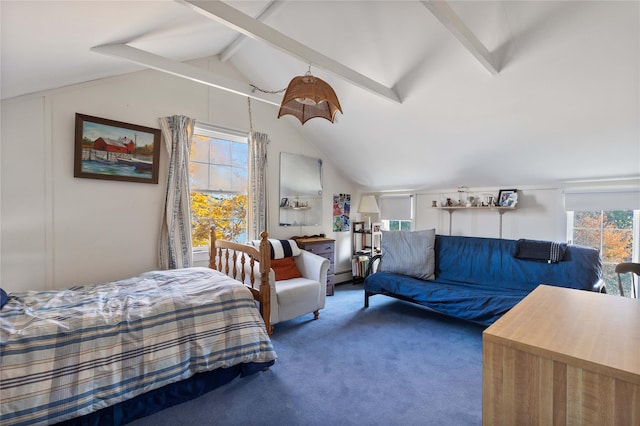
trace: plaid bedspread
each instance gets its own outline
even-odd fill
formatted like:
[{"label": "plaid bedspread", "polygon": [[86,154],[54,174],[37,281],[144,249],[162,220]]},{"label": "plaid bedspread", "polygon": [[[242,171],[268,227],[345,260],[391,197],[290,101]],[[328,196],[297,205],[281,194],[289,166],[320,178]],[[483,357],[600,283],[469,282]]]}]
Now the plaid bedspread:
[{"label": "plaid bedspread", "polygon": [[268,362],[276,359],[276,355],[250,292],[245,286],[219,272],[206,268],[189,268],[174,270],[149,272],[137,277],[116,282],[51,291],[11,293],[7,303],[0,311],[0,424],[50,424],[87,414],[173,382],[188,378],[195,373],[250,362]]}]

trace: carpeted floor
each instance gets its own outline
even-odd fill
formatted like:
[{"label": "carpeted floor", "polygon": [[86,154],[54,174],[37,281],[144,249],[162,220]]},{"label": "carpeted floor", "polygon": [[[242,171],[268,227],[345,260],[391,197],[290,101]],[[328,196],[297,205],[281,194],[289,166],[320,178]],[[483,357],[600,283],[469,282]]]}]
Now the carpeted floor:
[{"label": "carpeted floor", "polygon": [[131,423],[132,426],[194,425],[481,425],[482,371],[482,327],[436,314],[418,306],[379,295],[370,298],[370,308],[364,309],[362,285],[343,284],[336,287],[336,295],[327,298],[326,308],[321,311],[319,320],[313,321],[311,314],[276,326],[272,339],[279,359],[269,371],[234,381],[201,397]]}]

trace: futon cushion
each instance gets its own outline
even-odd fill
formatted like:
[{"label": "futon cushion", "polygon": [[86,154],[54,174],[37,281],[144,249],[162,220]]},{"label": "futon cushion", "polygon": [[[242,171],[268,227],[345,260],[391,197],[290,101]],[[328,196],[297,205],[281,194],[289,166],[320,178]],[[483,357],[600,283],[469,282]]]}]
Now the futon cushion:
[{"label": "futon cushion", "polygon": [[[300,255],[301,251],[294,240],[289,240],[267,239],[270,245],[271,253],[271,259],[281,259],[287,257],[296,256]],[[250,243],[256,247],[260,247],[260,240],[254,240]]]},{"label": "futon cushion", "polygon": [[379,271],[405,275],[424,280],[433,280],[435,277],[434,273],[435,269],[435,256],[434,252],[435,240],[435,229],[418,231],[382,231],[382,241],[381,243],[382,255]]},{"label": "futon cushion", "polygon": [[281,259],[273,259],[271,262],[271,267],[274,271],[276,281],[286,280],[294,278],[298,278],[302,277],[302,276],[296,265],[293,257],[286,257]]}]

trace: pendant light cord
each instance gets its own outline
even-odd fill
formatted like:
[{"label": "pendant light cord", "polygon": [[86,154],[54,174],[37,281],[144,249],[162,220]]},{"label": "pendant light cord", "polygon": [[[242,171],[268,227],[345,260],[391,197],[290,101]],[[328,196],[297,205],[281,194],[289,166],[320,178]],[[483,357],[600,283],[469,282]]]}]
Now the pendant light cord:
[{"label": "pendant light cord", "polygon": [[253,137],[253,128],[252,117],[251,98],[247,96],[248,106],[249,123],[250,137]]},{"label": "pendant light cord", "polygon": [[253,92],[258,91],[263,93],[272,94],[277,94],[282,93],[287,89],[285,88],[278,90],[273,91],[262,89],[252,84],[250,84],[250,88],[251,87]]}]

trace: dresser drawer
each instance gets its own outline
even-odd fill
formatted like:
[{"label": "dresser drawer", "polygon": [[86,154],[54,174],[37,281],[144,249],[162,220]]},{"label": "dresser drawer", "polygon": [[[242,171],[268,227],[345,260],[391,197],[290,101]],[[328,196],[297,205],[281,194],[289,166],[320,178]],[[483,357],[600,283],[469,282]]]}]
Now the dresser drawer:
[{"label": "dresser drawer", "polygon": [[[331,254],[331,257],[333,257],[334,249],[334,242],[322,242],[320,243],[309,243],[303,244],[305,250],[313,253],[318,255]],[[322,256],[325,257],[327,256]]]},{"label": "dresser drawer", "polygon": [[[311,252],[321,257],[328,259],[330,263],[334,264],[334,254],[333,252],[329,253],[319,253]],[[308,250],[306,251],[310,251],[310,252],[312,251]]]}]

